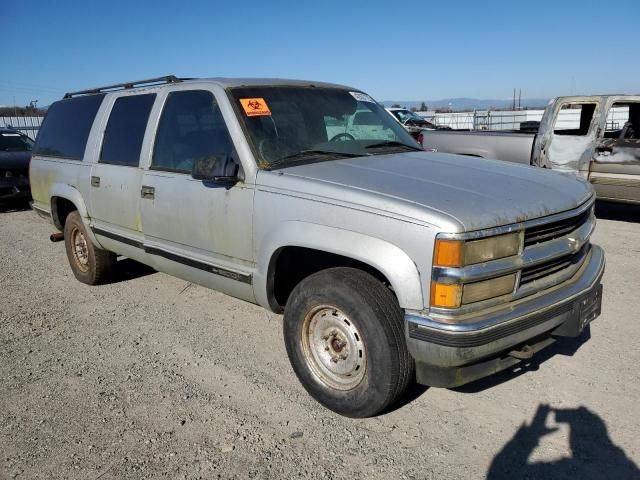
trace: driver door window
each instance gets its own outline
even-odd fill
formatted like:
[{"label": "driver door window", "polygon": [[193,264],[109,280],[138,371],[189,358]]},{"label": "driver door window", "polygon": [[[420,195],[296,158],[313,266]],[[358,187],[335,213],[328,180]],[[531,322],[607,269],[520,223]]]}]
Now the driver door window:
[{"label": "driver door window", "polygon": [[178,91],[169,93],[162,113],[157,131],[151,169],[156,170],[191,174],[195,159],[219,155],[231,156],[233,151],[232,141],[219,108],[211,92],[205,91]]}]

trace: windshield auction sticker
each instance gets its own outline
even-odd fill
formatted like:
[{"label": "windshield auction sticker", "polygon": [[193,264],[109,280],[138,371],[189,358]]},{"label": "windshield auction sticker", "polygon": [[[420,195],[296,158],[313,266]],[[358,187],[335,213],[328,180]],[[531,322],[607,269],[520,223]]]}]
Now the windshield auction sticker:
[{"label": "windshield auction sticker", "polygon": [[240,102],[243,108],[246,115],[250,117],[253,116],[270,116],[271,112],[266,102],[263,98],[246,98],[244,99],[240,99]]},{"label": "windshield auction sticker", "polygon": [[349,92],[357,101],[373,103],[375,103],[375,101],[368,95],[364,93],[360,92]]}]

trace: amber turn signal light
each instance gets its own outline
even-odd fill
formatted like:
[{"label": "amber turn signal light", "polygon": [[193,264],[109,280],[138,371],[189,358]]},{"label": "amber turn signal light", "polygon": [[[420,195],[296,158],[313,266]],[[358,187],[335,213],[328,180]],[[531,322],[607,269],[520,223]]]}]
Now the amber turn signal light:
[{"label": "amber turn signal light", "polygon": [[460,284],[446,284],[435,282],[433,282],[431,288],[431,307],[450,308],[457,308],[461,305],[462,287]]},{"label": "amber turn signal light", "polygon": [[434,266],[451,267],[461,267],[463,263],[463,242],[458,240],[436,239],[434,259]]}]

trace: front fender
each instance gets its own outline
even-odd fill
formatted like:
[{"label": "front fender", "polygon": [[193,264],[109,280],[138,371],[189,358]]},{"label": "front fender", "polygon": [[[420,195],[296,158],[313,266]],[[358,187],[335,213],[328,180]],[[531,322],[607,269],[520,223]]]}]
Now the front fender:
[{"label": "front fender", "polygon": [[419,273],[415,264],[404,251],[389,242],[352,231],[299,221],[287,221],[276,225],[268,232],[260,243],[257,254],[257,269],[254,281],[255,296],[259,304],[269,309],[267,290],[267,277],[271,259],[277,250],[287,246],[304,247],[345,256],[365,263],[381,272],[389,281],[402,308],[421,310],[423,306],[423,298]]}]

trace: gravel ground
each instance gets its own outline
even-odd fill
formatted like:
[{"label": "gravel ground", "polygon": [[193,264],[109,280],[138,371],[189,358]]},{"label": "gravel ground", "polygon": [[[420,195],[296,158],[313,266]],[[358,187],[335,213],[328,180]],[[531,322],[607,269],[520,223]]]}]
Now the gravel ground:
[{"label": "gravel ground", "polygon": [[608,252],[603,314],[591,327],[591,337],[562,341],[542,352],[531,364],[455,390],[414,388],[396,409],[374,419],[354,420],[340,417],[316,404],[298,383],[288,363],[281,335],[281,318],[252,305],[153,271],[129,261],[120,262],[117,283],[92,288],[76,282],[69,268],[62,243],[49,243],[50,226],[30,211],[4,207],[0,214],[0,478],[273,478],[380,479],[537,478],[623,479],[640,478],[640,402],[640,383],[638,379],[640,319],[640,209],[601,205],[595,240]]}]

